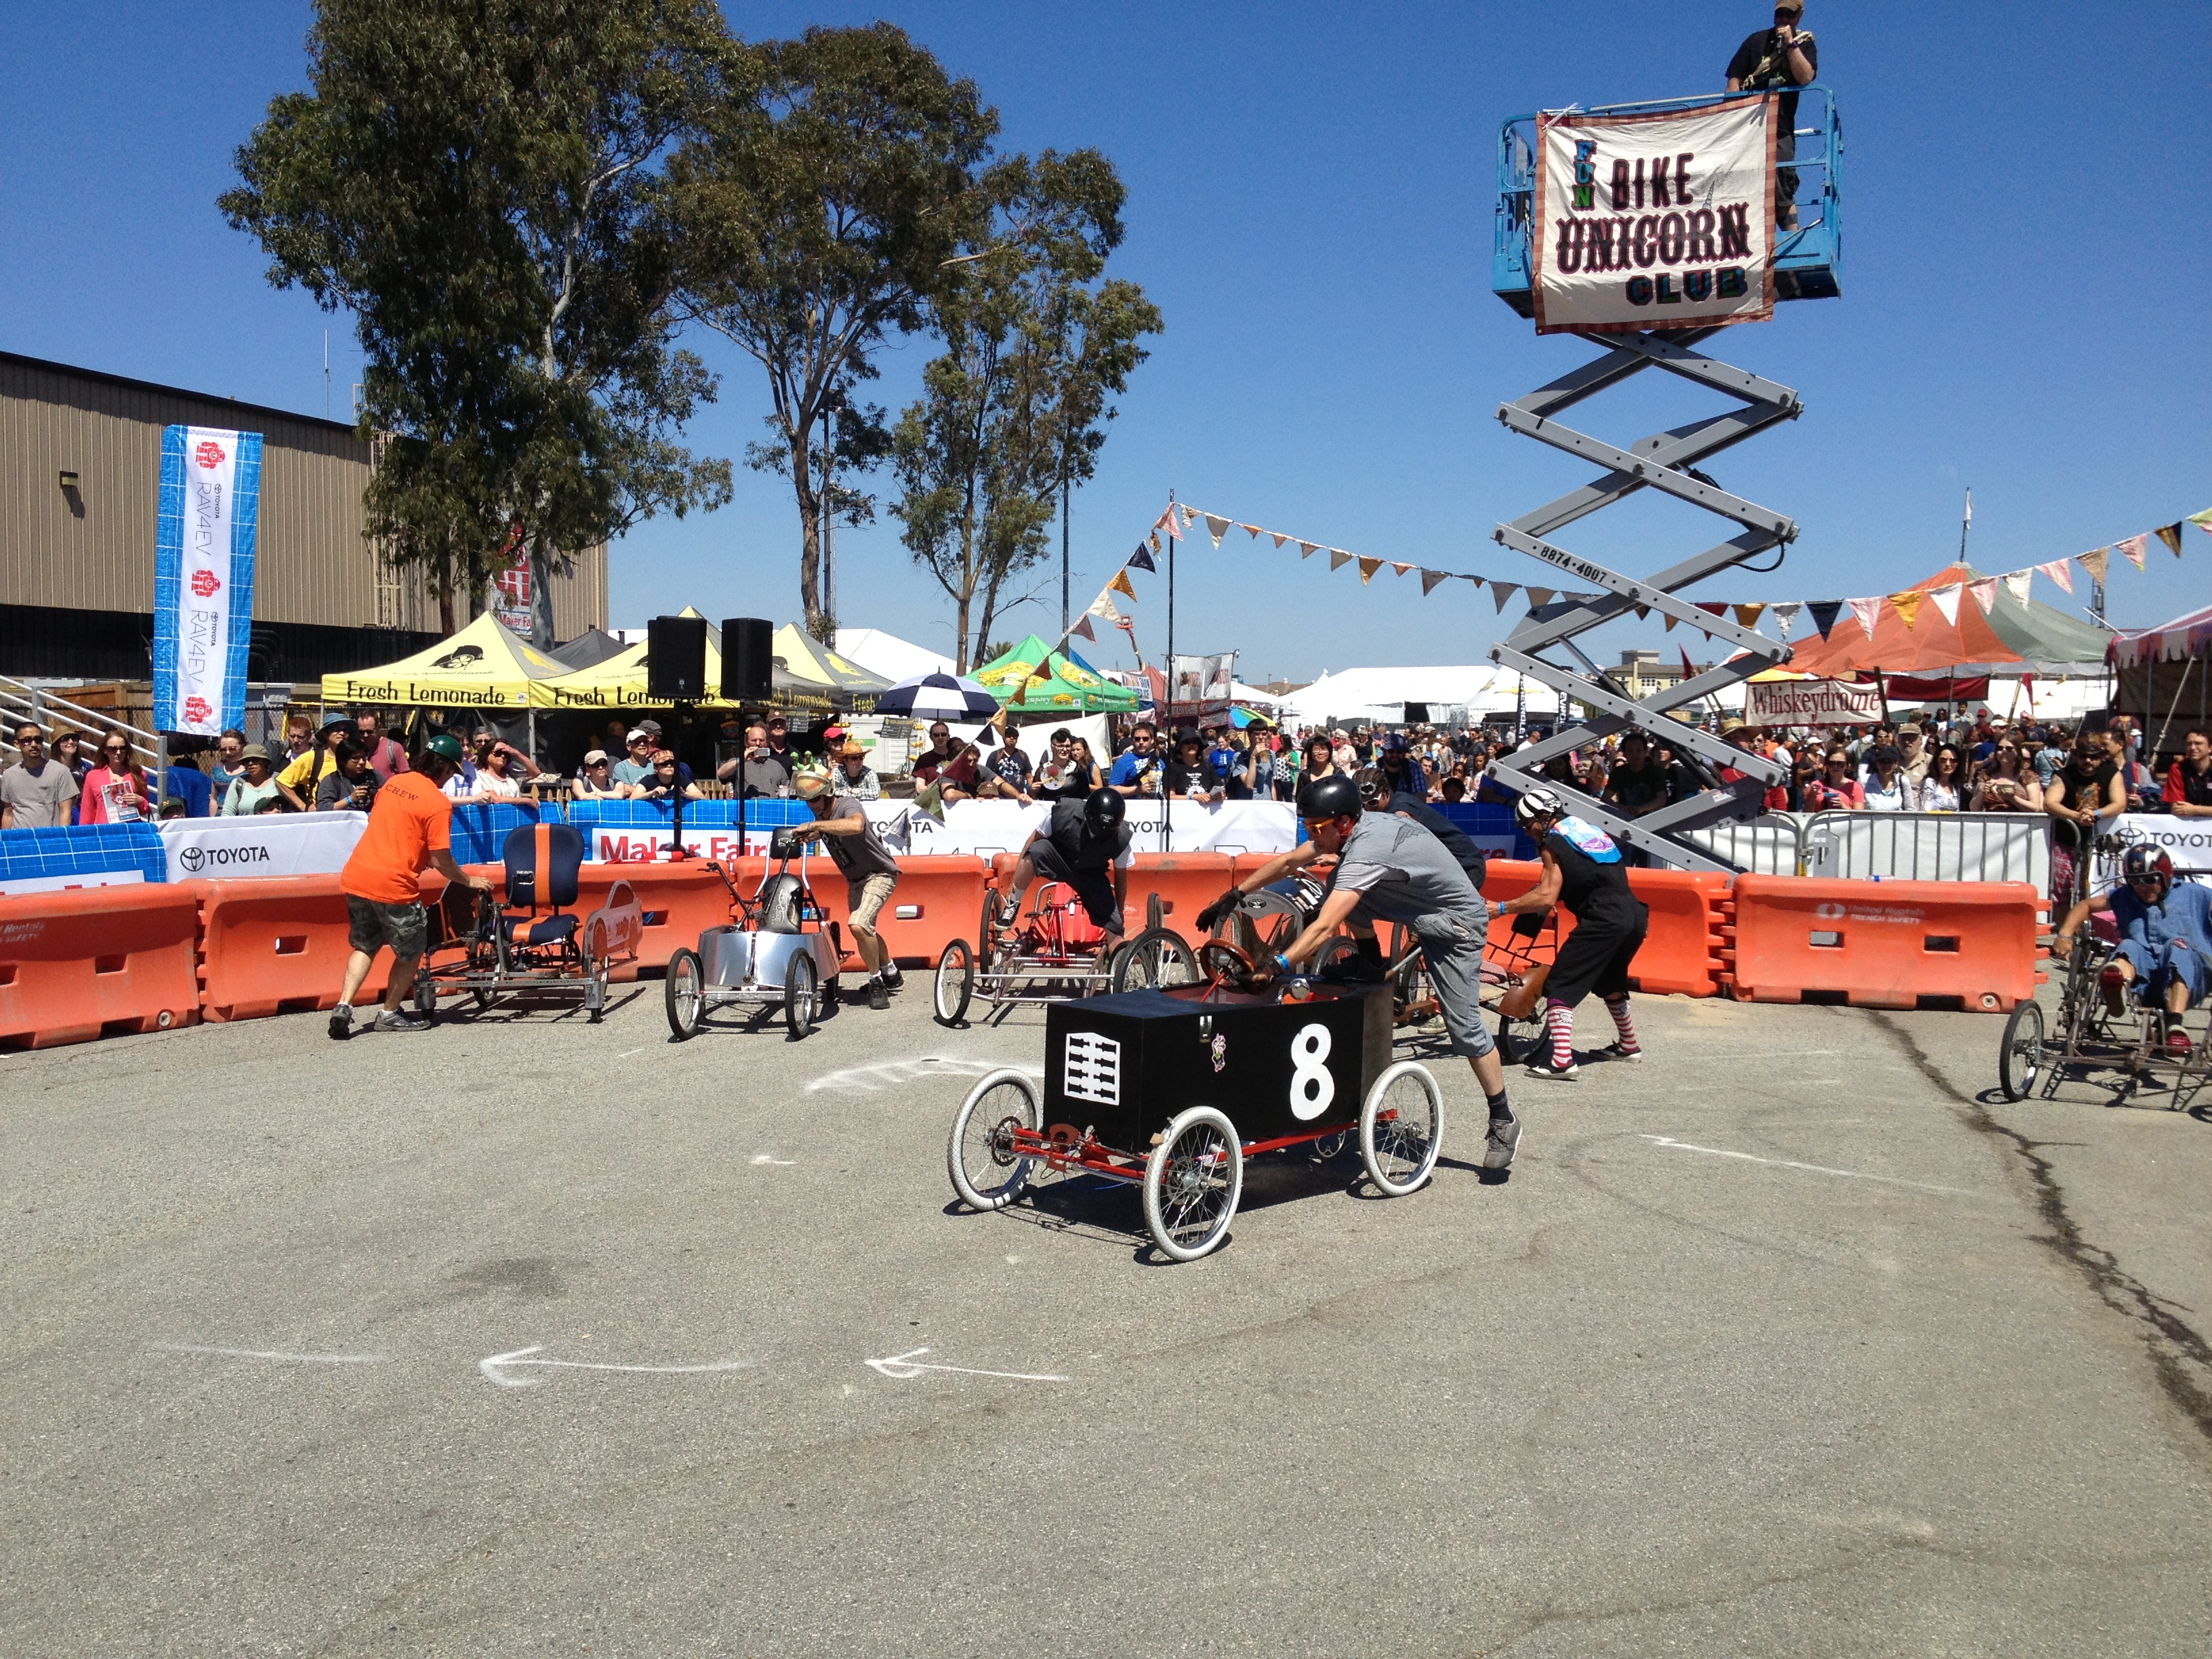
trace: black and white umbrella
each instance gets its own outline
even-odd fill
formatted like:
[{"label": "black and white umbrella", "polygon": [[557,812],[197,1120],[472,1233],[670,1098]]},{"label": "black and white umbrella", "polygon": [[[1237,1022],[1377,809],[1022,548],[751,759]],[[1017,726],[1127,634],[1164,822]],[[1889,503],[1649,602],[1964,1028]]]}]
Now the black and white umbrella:
[{"label": "black and white umbrella", "polygon": [[900,682],[878,696],[874,708],[878,714],[904,715],[924,720],[977,720],[991,719],[999,713],[1000,703],[989,691],[970,678],[939,672],[933,672]]}]

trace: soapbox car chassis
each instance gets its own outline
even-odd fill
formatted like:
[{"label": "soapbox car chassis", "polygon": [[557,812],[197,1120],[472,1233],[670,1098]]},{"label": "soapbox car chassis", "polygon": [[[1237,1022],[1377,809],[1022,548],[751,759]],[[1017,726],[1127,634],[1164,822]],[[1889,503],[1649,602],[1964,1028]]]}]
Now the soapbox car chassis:
[{"label": "soapbox car chassis", "polygon": [[434,1018],[440,996],[466,994],[482,1011],[503,995],[526,992],[534,996],[579,996],[592,1024],[599,1023],[606,1006],[614,968],[635,961],[643,925],[643,911],[628,882],[614,883],[606,903],[583,918],[578,926],[542,943],[529,941],[532,920],[509,918],[493,895],[452,884],[431,913],[433,937],[418,965],[414,990],[415,1009],[425,1018]]},{"label": "soapbox car chassis", "polygon": [[[2147,1088],[2167,1088],[2171,1107],[2183,1109],[2212,1074],[2212,1018],[2202,1006],[2182,1016],[2187,1049],[2168,1047],[2162,1009],[2136,1001],[2134,987],[2123,988],[2117,969],[2118,941],[2084,933],[2076,938],[2068,963],[2053,1029],[2044,1007],[2032,998],[2019,1001],[2009,1016],[2001,1042],[1998,1072],[2001,1091],[2008,1101],[2051,1097],[2070,1073],[2078,1079],[2097,1071],[2118,1072],[2123,1097]],[[2119,1000],[2120,1012],[2112,1012],[2107,998]]]},{"label": "soapbox car chassis", "polygon": [[[1064,1176],[1082,1173],[1141,1188],[1147,1231],[1161,1255],[1183,1263],[1208,1255],[1225,1239],[1241,1197],[1245,1158],[1307,1145],[1332,1158],[1355,1135],[1367,1178],[1386,1197],[1410,1195],[1430,1180],[1442,1146],[1442,1098],[1435,1077],[1418,1060],[1397,1060],[1376,1069],[1363,1063],[1358,1114],[1300,1126],[1293,1132],[1243,1139],[1227,1113],[1211,1104],[1193,1105],[1174,1114],[1144,1149],[1109,1145],[1088,1127],[1043,1122],[1043,1094],[1035,1079],[1018,1067],[997,1070],[978,1081],[956,1115],[947,1147],[948,1172],[958,1199],[972,1211],[1001,1210],[1021,1196],[1040,1169]],[[1237,1006],[1255,1006],[1237,983],[1253,984],[1252,963],[1237,947],[1212,939],[1200,952],[1206,983],[1170,988],[1164,994],[1198,1010],[1216,1006],[1222,1030],[1235,1030]],[[1267,988],[1268,1006],[1360,999],[1382,994],[1382,987],[1322,986],[1297,976]]]},{"label": "soapbox car chassis", "polygon": [[963,938],[950,940],[940,957],[933,979],[933,1010],[939,1023],[952,1027],[963,1023],[972,1000],[979,998],[995,1012],[1020,1005],[1043,1005],[1107,993],[1189,983],[1196,980],[1195,958],[1182,938],[1164,925],[1158,896],[1148,899],[1146,927],[1103,959],[1097,951],[1098,930],[1091,923],[1074,890],[1060,881],[1045,880],[1032,885],[1012,923],[1000,921],[997,890],[987,886],[975,949]]},{"label": "soapbox car chassis", "polygon": [[[769,856],[776,864],[749,899],[738,890],[731,870],[720,860],[707,860],[722,880],[730,898],[732,921],[702,931],[696,948],[680,947],[672,952],[665,978],[665,1004],[672,1035],[680,1042],[698,1033],[714,1008],[734,1006],[762,1010],[781,1008],[789,1036],[801,1039],[842,1006],[838,979],[843,950],[836,923],[827,921],[808,879],[807,843],[780,830],[771,838]],[[795,877],[788,869],[793,856],[800,866]]]}]

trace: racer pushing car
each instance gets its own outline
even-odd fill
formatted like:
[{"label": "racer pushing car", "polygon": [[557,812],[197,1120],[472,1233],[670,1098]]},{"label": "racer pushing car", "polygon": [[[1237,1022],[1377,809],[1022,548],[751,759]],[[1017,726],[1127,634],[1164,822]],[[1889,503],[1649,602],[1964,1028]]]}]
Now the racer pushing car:
[{"label": "racer pushing car", "polygon": [[2138,999],[2163,1006],[2166,1046],[2176,1056],[2186,1056],[2191,1045],[2182,1026],[2182,1015],[2212,990],[2212,889],[2191,883],[2175,884],[2170,854],[2153,844],[2128,847],[2122,859],[2122,886],[2083,900],[2067,914],[2053,940],[2057,955],[2069,953],[2081,926],[2093,912],[2111,909],[2122,939],[2112,964],[2122,983],[2112,993],[2115,1004],[2131,989]]},{"label": "racer pushing car", "polygon": [[1127,872],[1133,864],[1133,831],[1126,821],[1127,802],[1119,791],[1102,785],[1081,798],[1054,801],[1048,822],[1025,842],[1008,888],[999,898],[998,925],[1010,927],[1017,918],[1023,896],[1036,875],[1065,884],[1079,896],[1091,922],[1102,930],[1098,957],[1103,963],[1121,942]]},{"label": "racer pushing car", "polygon": [[1565,799],[1547,787],[1526,791],[1516,804],[1516,818],[1540,851],[1541,873],[1531,890],[1498,907],[1501,914],[1543,913],[1557,902],[1572,913],[1577,921],[1543,981],[1550,1053],[1526,1068],[1534,1076],[1571,1079],[1579,1075],[1572,1048],[1573,1008],[1594,990],[1602,998],[1614,1022],[1618,1038],[1605,1052],[1614,1059],[1636,1061],[1643,1058],[1629,1010],[1629,974],[1634,957],[1644,941],[1650,910],[1630,890],[1622,849],[1605,831],[1569,814]]},{"label": "racer pushing car", "polygon": [[1399,921],[1416,933],[1454,1051],[1467,1058],[1488,1102],[1490,1118],[1483,1164],[1489,1170],[1506,1170],[1514,1161],[1522,1123],[1511,1111],[1497,1044],[1481,1019],[1479,996],[1489,912],[1465,869],[1432,832],[1413,818],[1388,811],[1364,811],[1360,785],[1349,775],[1335,774],[1306,782],[1297,792],[1297,810],[1310,838],[1297,848],[1270,860],[1231,889],[1196,919],[1207,931],[1244,896],[1326,855],[1336,858],[1323,903],[1306,929],[1273,959],[1275,970],[1289,974],[1316,957],[1341,923],[1350,923],[1378,978],[1380,963],[1372,927],[1376,919]]},{"label": "racer pushing car", "polygon": [[793,833],[802,838],[821,837],[830,857],[848,882],[849,905],[848,921],[857,952],[867,970],[866,994],[871,1009],[880,1011],[888,1008],[888,994],[900,988],[902,976],[874,923],[897,884],[901,871],[855,796],[836,793],[832,779],[809,773],[799,777],[793,788],[812,813],[813,822],[795,827]]}]

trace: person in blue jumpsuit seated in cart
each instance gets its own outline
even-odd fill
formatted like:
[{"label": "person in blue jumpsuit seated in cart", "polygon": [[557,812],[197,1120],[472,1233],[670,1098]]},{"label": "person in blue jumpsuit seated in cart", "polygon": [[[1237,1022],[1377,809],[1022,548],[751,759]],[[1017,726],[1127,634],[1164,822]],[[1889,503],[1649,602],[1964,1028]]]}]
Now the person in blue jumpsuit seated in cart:
[{"label": "person in blue jumpsuit seated in cart", "polygon": [[2055,952],[2061,957],[2069,954],[2080,927],[2093,912],[2111,909],[2123,940],[2112,964],[2122,981],[2112,998],[2115,1004],[2130,988],[2140,1000],[2164,1004],[2166,1049],[2178,1058],[2186,1058],[2191,1048],[2181,1017],[2212,990],[2212,889],[2195,884],[2174,884],[2171,856],[2162,848],[2146,843],[2130,847],[2123,855],[2121,887],[2083,900],[2066,915],[2054,939]]},{"label": "person in blue jumpsuit seated in cart", "polygon": [[1483,1165],[1496,1171],[1510,1168],[1522,1125],[1511,1110],[1495,1040],[1482,1022],[1479,995],[1489,919],[1487,907],[1460,862],[1425,824],[1396,812],[1364,811],[1360,786],[1352,776],[1335,774],[1304,783],[1297,794],[1297,810],[1309,838],[1297,848],[1270,860],[1231,888],[1196,919],[1207,931],[1249,892],[1258,890],[1325,855],[1336,860],[1322,906],[1307,928],[1273,959],[1274,970],[1289,975],[1315,957],[1343,922],[1352,926],[1367,977],[1381,981],[1382,965],[1372,925],[1377,919],[1401,922],[1415,933],[1454,1051],[1468,1059],[1489,1105],[1489,1121]]},{"label": "person in blue jumpsuit seated in cart", "polygon": [[1098,787],[1081,799],[1063,799],[1054,803],[1045,827],[1033,833],[1024,845],[1008,890],[999,898],[998,923],[1002,927],[1012,926],[1028,887],[1038,874],[1067,885],[1079,896],[1091,921],[1103,931],[1097,953],[1103,963],[1121,942],[1127,871],[1133,865],[1133,831],[1126,821],[1127,804],[1122,794],[1112,787]]}]

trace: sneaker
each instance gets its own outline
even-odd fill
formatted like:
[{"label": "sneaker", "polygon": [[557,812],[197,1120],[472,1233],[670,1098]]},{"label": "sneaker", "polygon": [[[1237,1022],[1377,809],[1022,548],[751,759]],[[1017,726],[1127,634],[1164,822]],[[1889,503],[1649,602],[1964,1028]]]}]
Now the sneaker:
[{"label": "sneaker", "polygon": [[386,1010],[380,1014],[371,1029],[380,1033],[414,1033],[426,1031],[430,1028],[428,1023],[402,1010]]},{"label": "sneaker", "polygon": [[1505,1119],[1491,1118],[1481,1164],[1486,1170],[1501,1170],[1510,1168],[1514,1160],[1522,1128],[1522,1121],[1516,1116]]},{"label": "sneaker", "polygon": [[348,1040],[353,1034],[354,1011],[351,1005],[341,1003],[331,1011],[329,1018],[328,1032],[331,1040]]},{"label": "sneaker", "polygon": [[1571,1060],[1565,1067],[1558,1067],[1553,1065],[1548,1051],[1542,1058],[1529,1064],[1526,1068],[1527,1074],[1534,1077],[1571,1080],[1578,1078],[1578,1066]]},{"label": "sneaker", "polygon": [[1644,1056],[1640,1048],[1631,1049],[1617,1041],[1601,1052],[1609,1059],[1633,1063],[1640,1063]]},{"label": "sneaker", "polygon": [[1018,918],[1020,900],[1000,894],[996,902],[994,925],[1002,929],[1012,927]]},{"label": "sneaker", "polygon": [[874,1011],[886,1011],[889,1006],[889,997],[887,988],[879,979],[870,981],[867,989],[867,1000],[869,1007]]},{"label": "sneaker", "polygon": [[2179,1025],[2168,1026],[2165,1037],[2165,1045],[2169,1055],[2177,1058],[2185,1058],[2191,1053],[2192,1045],[2185,1030]]},{"label": "sneaker", "polygon": [[902,989],[903,974],[894,967],[887,967],[880,975],[880,982],[886,991],[894,994]]}]

